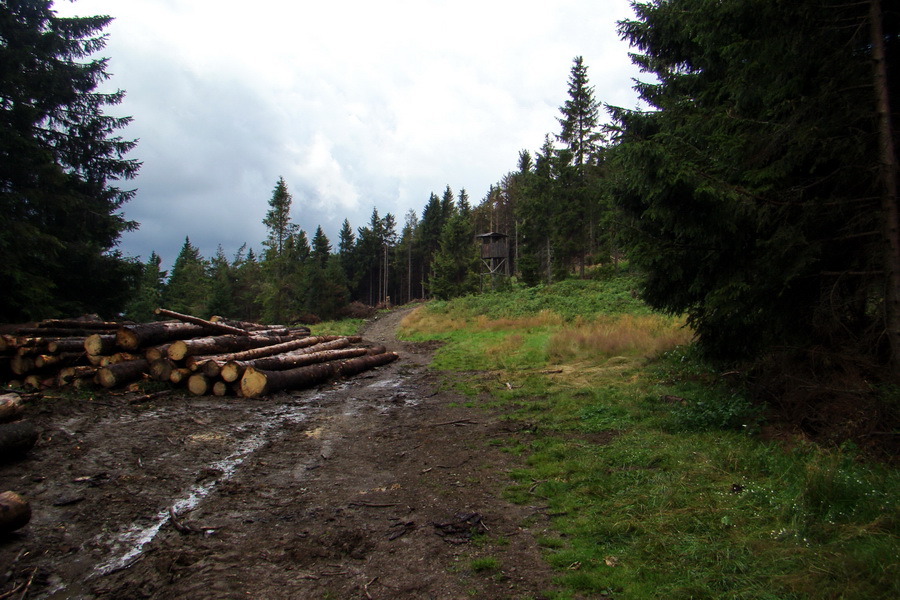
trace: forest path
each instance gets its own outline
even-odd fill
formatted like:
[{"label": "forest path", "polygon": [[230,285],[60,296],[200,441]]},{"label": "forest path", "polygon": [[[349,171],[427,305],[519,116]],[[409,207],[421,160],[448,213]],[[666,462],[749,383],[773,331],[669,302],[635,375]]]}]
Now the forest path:
[{"label": "forest path", "polygon": [[[493,444],[520,436],[517,425],[492,412],[467,405],[472,400],[440,389],[438,378],[427,369],[435,345],[397,341],[396,326],[413,308],[402,308],[373,319],[363,329],[364,338],[400,353],[400,360],[356,378],[305,391],[279,394],[263,400],[175,397],[143,405],[129,405],[114,398],[60,399],[29,408],[44,434],[29,459],[0,468],[0,489],[16,489],[31,500],[36,516],[20,533],[0,539],[0,564],[11,565],[0,577],[0,594],[34,573],[29,598],[249,598],[286,599],[321,598],[359,599],[541,598],[553,575],[534,538],[547,532],[546,505],[520,506],[502,498],[518,459]],[[473,570],[471,560],[489,557],[494,568]],[[176,526],[200,530],[200,534],[180,532]]]}]

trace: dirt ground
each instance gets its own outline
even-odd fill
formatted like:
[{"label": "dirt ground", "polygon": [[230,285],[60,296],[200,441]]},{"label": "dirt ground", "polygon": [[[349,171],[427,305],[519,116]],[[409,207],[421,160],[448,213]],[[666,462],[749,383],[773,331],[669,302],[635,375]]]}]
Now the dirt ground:
[{"label": "dirt ground", "polygon": [[374,599],[541,598],[551,587],[552,570],[542,560],[535,539],[547,528],[546,506],[515,506],[501,497],[516,459],[490,443],[519,435],[516,424],[484,410],[464,407],[464,399],[440,389],[426,368],[432,352],[428,345],[397,342],[393,331],[408,309],[382,316],[367,325],[364,337],[399,353],[401,360],[343,383],[256,400],[172,395],[144,404],[130,404],[128,397],[104,394],[63,399],[49,395],[29,403],[27,417],[37,424],[42,436],[26,459],[0,465],[0,490],[14,490],[30,500],[34,514],[29,525],[0,539],[0,598],[73,599],[189,598],[194,599]]}]

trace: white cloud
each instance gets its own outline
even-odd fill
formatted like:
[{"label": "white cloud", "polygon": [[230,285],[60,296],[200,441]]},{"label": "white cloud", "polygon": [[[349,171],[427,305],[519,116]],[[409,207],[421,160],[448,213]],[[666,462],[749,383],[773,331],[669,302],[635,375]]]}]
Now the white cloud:
[{"label": "white cloud", "polygon": [[125,207],[127,217],[142,222],[141,230],[124,236],[123,251],[146,257],[152,249],[172,261],[186,234],[209,257],[220,242],[230,255],[244,242],[257,247],[265,234],[261,222],[277,178],[283,175],[295,199],[296,220],[309,232],[320,223],[331,238],[346,217],[355,228],[367,222],[373,206],[401,217],[411,208],[420,213],[431,191],[465,187],[475,202],[516,163],[519,149],[539,149],[545,133],[555,132],[573,57],[583,54],[598,100],[629,107],[636,105],[631,79],[638,74],[615,30],[615,20],[631,17],[628,1],[383,0],[309,1],[258,0],[250,6],[223,3],[218,0],[57,0],[55,8],[63,15],[109,14],[117,18],[108,29],[111,84],[129,93],[118,110],[135,118],[125,135],[141,139],[132,156],[144,162],[135,199]]}]

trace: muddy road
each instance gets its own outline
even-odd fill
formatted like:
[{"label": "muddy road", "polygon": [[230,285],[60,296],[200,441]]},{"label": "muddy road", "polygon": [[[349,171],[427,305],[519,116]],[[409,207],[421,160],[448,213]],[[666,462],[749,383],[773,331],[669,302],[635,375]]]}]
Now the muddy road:
[{"label": "muddy road", "polygon": [[400,354],[400,360],[351,380],[259,400],[173,395],[144,404],[129,404],[128,397],[104,394],[64,399],[49,395],[29,403],[27,415],[43,433],[28,458],[0,466],[0,491],[12,489],[31,500],[33,521],[20,531],[0,538],[0,597],[44,599],[216,598],[301,599],[310,598],[361,599],[540,598],[551,586],[552,571],[541,559],[535,537],[546,533],[545,507],[512,505],[501,497],[517,459],[497,449],[496,441],[516,438],[519,426],[497,414],[464,406],[465,399],[440,389],[427,368],[431,355],[430,345],[398,342],[393,332],[408,309],[384,315],[366,325],[364,337]]}]

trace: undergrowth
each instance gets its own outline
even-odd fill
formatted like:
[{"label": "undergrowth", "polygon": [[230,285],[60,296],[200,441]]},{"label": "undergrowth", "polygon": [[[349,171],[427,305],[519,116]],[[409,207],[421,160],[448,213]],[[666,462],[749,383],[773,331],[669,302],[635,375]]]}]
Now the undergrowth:
[{"label": "undergrowth", "polygon": [[401,333],[409,339],[445,341],[431,365],[477,402],[521,422],[521,434],[493,442],[503,450],[522,457],[523,466],[513,472],[507,496],[511,501],[540,507],[556,533],[538,540],[548,562],[557,568],[557,589],[544,592],[551,598],[779,599],[900,598],[900,478],[891,466],[865,460],[853,445],[826,448],[795,435],[763,436],[763,413],[732,378],[706,363],[688,346],[689,335],[679,320],[654,314],[630,295],[634,282],[628,274],[585,282],[569,281],[553,286],[429,304],[406,319]]}]

